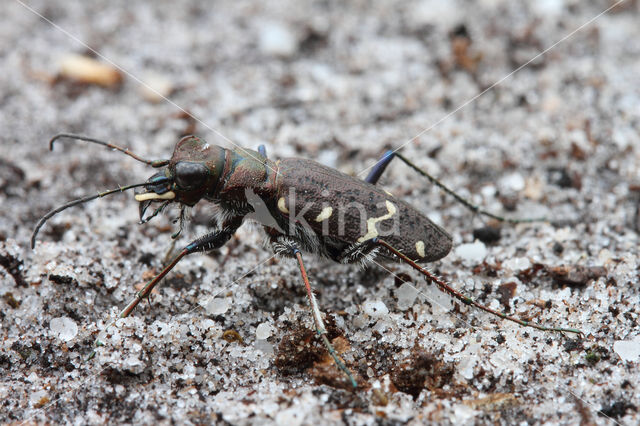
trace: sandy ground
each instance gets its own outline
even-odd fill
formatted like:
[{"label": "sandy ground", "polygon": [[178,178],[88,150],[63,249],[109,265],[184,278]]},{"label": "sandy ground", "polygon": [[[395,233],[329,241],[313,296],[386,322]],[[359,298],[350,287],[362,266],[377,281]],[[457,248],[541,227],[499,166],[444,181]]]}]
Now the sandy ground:
[{"label": "sandy ground", "polygon": [[[240,2],[234,1],[110,2],[5,0],[0,8],[0,261],[0,422],[99,423],[359,424],[434,423],[451,424],[638,424],[640,373],[638,203],[640,192],[640,8],[630,0],[571,35],[614,1],[468,1]],[[402,264],[364,270],[306,256],[321,307],[329,314],[330,336],[361,385],[352,392],[314,337],[303,286],[294,262],[270,256],[258,226],[244,225],[226,247],[207,255],[195,255],[181,262],[146,303],[102,337],[106,344],[86,363],[96,337],[146,280],[159,271],[170,245],[175,209],[141,227],[133,194],[116,195],[65,211],[46,223],[34,252],[29,247],[29,237],[39,216],[68,200],[145,179],[154,171],[121,154],[78,142],[62,142],[49,153],[47,139],[64,130],[116,141],[145,157],[166,159],[180,136],[193,132],[215,144],[253,148],[264,142],[270,157],[303,156],[361,177],[385,149],[403,147],[401,152],[482,207],[512,217],[548,216],[549,222],[502,226],[499,240],[490,242],[478,230],[493,222],[474,215],[400,163],[392,163],[380,185],[416,206],[452,233],[455,249],[430,267],[460,290],[494,308],[554,326],[580,328],[584,338],[523,328],[451,301]],[[125,71],[101,75],[103,85],[74,81],[62,66],[78,71],[69,54],[91,54],[85,43]],[[206,232],[212,208],[199,205],[178,246]],[[169,102],[144,89],[141,81],[169,97]],[[549,53],[526,62],[561,40]]]}]

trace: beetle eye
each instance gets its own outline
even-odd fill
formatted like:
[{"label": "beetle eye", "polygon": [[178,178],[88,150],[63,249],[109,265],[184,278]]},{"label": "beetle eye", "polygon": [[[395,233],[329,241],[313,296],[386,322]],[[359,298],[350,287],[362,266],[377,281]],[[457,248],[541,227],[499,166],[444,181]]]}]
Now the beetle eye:
[{"label": "beetle eye", "polygon": [[208,171],[206,167],[199,163],[187,162],[183,161],[177,163],[175,167],[175,181],[179,188],[195,188],[205,183],[208,175]]}]

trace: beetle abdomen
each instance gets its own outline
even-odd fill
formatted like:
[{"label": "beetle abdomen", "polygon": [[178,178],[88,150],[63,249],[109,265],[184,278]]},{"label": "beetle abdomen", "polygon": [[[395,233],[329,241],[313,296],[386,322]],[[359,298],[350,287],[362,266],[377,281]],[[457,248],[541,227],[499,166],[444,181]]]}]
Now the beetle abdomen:
[{"label": "beetle abdomen", "polygon": [[276,180],[278,213],[288,218],[289,223],[304,227],[319,236],[342,242],[346,245],[362,243],[377,237],[383,239],[416,261],[423,262],[435,261],[447,255],[451,248],[452,241],[450,235],[409,204],[396,198],[380,188],[310,160],[290,158],[280,161]]}]

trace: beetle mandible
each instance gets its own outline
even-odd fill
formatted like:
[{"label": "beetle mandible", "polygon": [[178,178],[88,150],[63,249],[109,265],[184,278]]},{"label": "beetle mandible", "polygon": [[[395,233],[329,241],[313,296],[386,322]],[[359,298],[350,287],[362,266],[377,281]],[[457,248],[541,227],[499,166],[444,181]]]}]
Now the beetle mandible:
[{"label": "beetle mandible", "polygon": [[[135,159],[160,170],[145,182],[126,186],[69,202],[47,213],[36,225],[30,243],[34,247],[38,231],[50,217],[70,207],[101,197],[135,188],[143,188],[134,194],[139,206],[141,224],[147,222],[173,203],[177,203],[181,208],[179,229],[174,238],[182,231],[185,209],[203,200],[217,204],[221,210],[214,230],[186,245],[164,269],[144,286],[119,315],[119,319],[128,316],[170,270],[186,255],[215,249],[225,245],[248,216],[262,221],[269,243],[276,254],[296,259],[305,287],[317,333],[338,367],[342,370],[355,389],[357,383],[350,370],[340,358],[327,337],[323,318],[308,278],[302,255],[303,251],[326,257],[337,262],[368,264],[377,258],[406,263],[443,291],[461,302],[522,325],[547,331],[581,333],[577,329],[548,327],[522,320],[491,309],[462,294],[420,265],[443,258],[451,250],[452,240],[449,234],[409,204],[376,186],[378,180],[392,159],[397,158],[475,212],[499,220],[513,223],[534,221],[530,219],[507,219],[481,209],[462,198],[399,153],[388,151],[374,167],[364,181],[307,159],[290,158],[274,161],[267,158],[264,145],[257,150],[238,149],[232,150],[209,144],[195,136],[185,136],[177,144],[170,160],[147,160],[111,143],[79,135],[63,133],[55,136],[50,142],[50,149],[58,139],[66,138],[94,143],[123,152]],[[145,217],[146,211],[152,204],[157,206],[151,214]]]}]

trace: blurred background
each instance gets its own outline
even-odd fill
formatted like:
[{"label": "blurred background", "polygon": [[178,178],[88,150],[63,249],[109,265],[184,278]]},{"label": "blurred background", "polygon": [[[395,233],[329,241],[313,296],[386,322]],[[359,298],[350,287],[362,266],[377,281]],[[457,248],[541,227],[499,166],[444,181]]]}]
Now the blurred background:
[{"label": "blurred background", "polygon": [[[639,346],[637,252],[640,145],[640,27],[638,2],[552,0],[520,2],[496,0],[458,1],[199,1],[111,2],[5,0],[0,7],[0,254],[1,421],[106,422],[158,421],[302,424],[316,422],[516,422],[601,423],[613,418],[632,425],[637,419]],[[47,141],[58,132],[72,132],[112,141],[148,158],[168,158],[180,137],[191,133],[228,148],[266,146],[270,157],[304,156],[362,178],[386,149],[397,149],[478,205],[517,217],[548,216],[553,223],[503,228],[498,241],[477,239],[486,224],[403,166],[392,162],[380,185],[415,205],[452,233],[456,249],[433,268],[461,288],[493,307],[536,317],[542,322],[586,329],[584,341],[523,331],[476,312],[450,312],[453,303],[397,265],[386,271],[363,271],[310,258],[310,276],[318,284],[321,307],[330,312],[345,342],[344,359],[367,385],[355,393],[343,390],[312,338],[302,339],[311,324],[295,265],[271,257],[256,226],[244,226],[228,246],[212,254],[185,260],[158,290],[149,309],[139,309],[90,364],[82,362],[98,332],[142,283],[159,270],[170,243],[172,213],[141,227],[132,194],[118,195],[63,212],[44,226],[35,252],[27,246],[34,225],[45,212],[71,199],[146,179],[153,171],[121,154],[77,142],[61,142],[50,153]],[[195,207],[192,222],[179,246],[207,232],[212,207]],[[564,281],[552,272],[559,266],[583,274]],[[403,283],[398,274],[420,289],[420,294],[397,293]],[[301,353],[321,354],[297,360],[294,341],[304,341]]]}]

